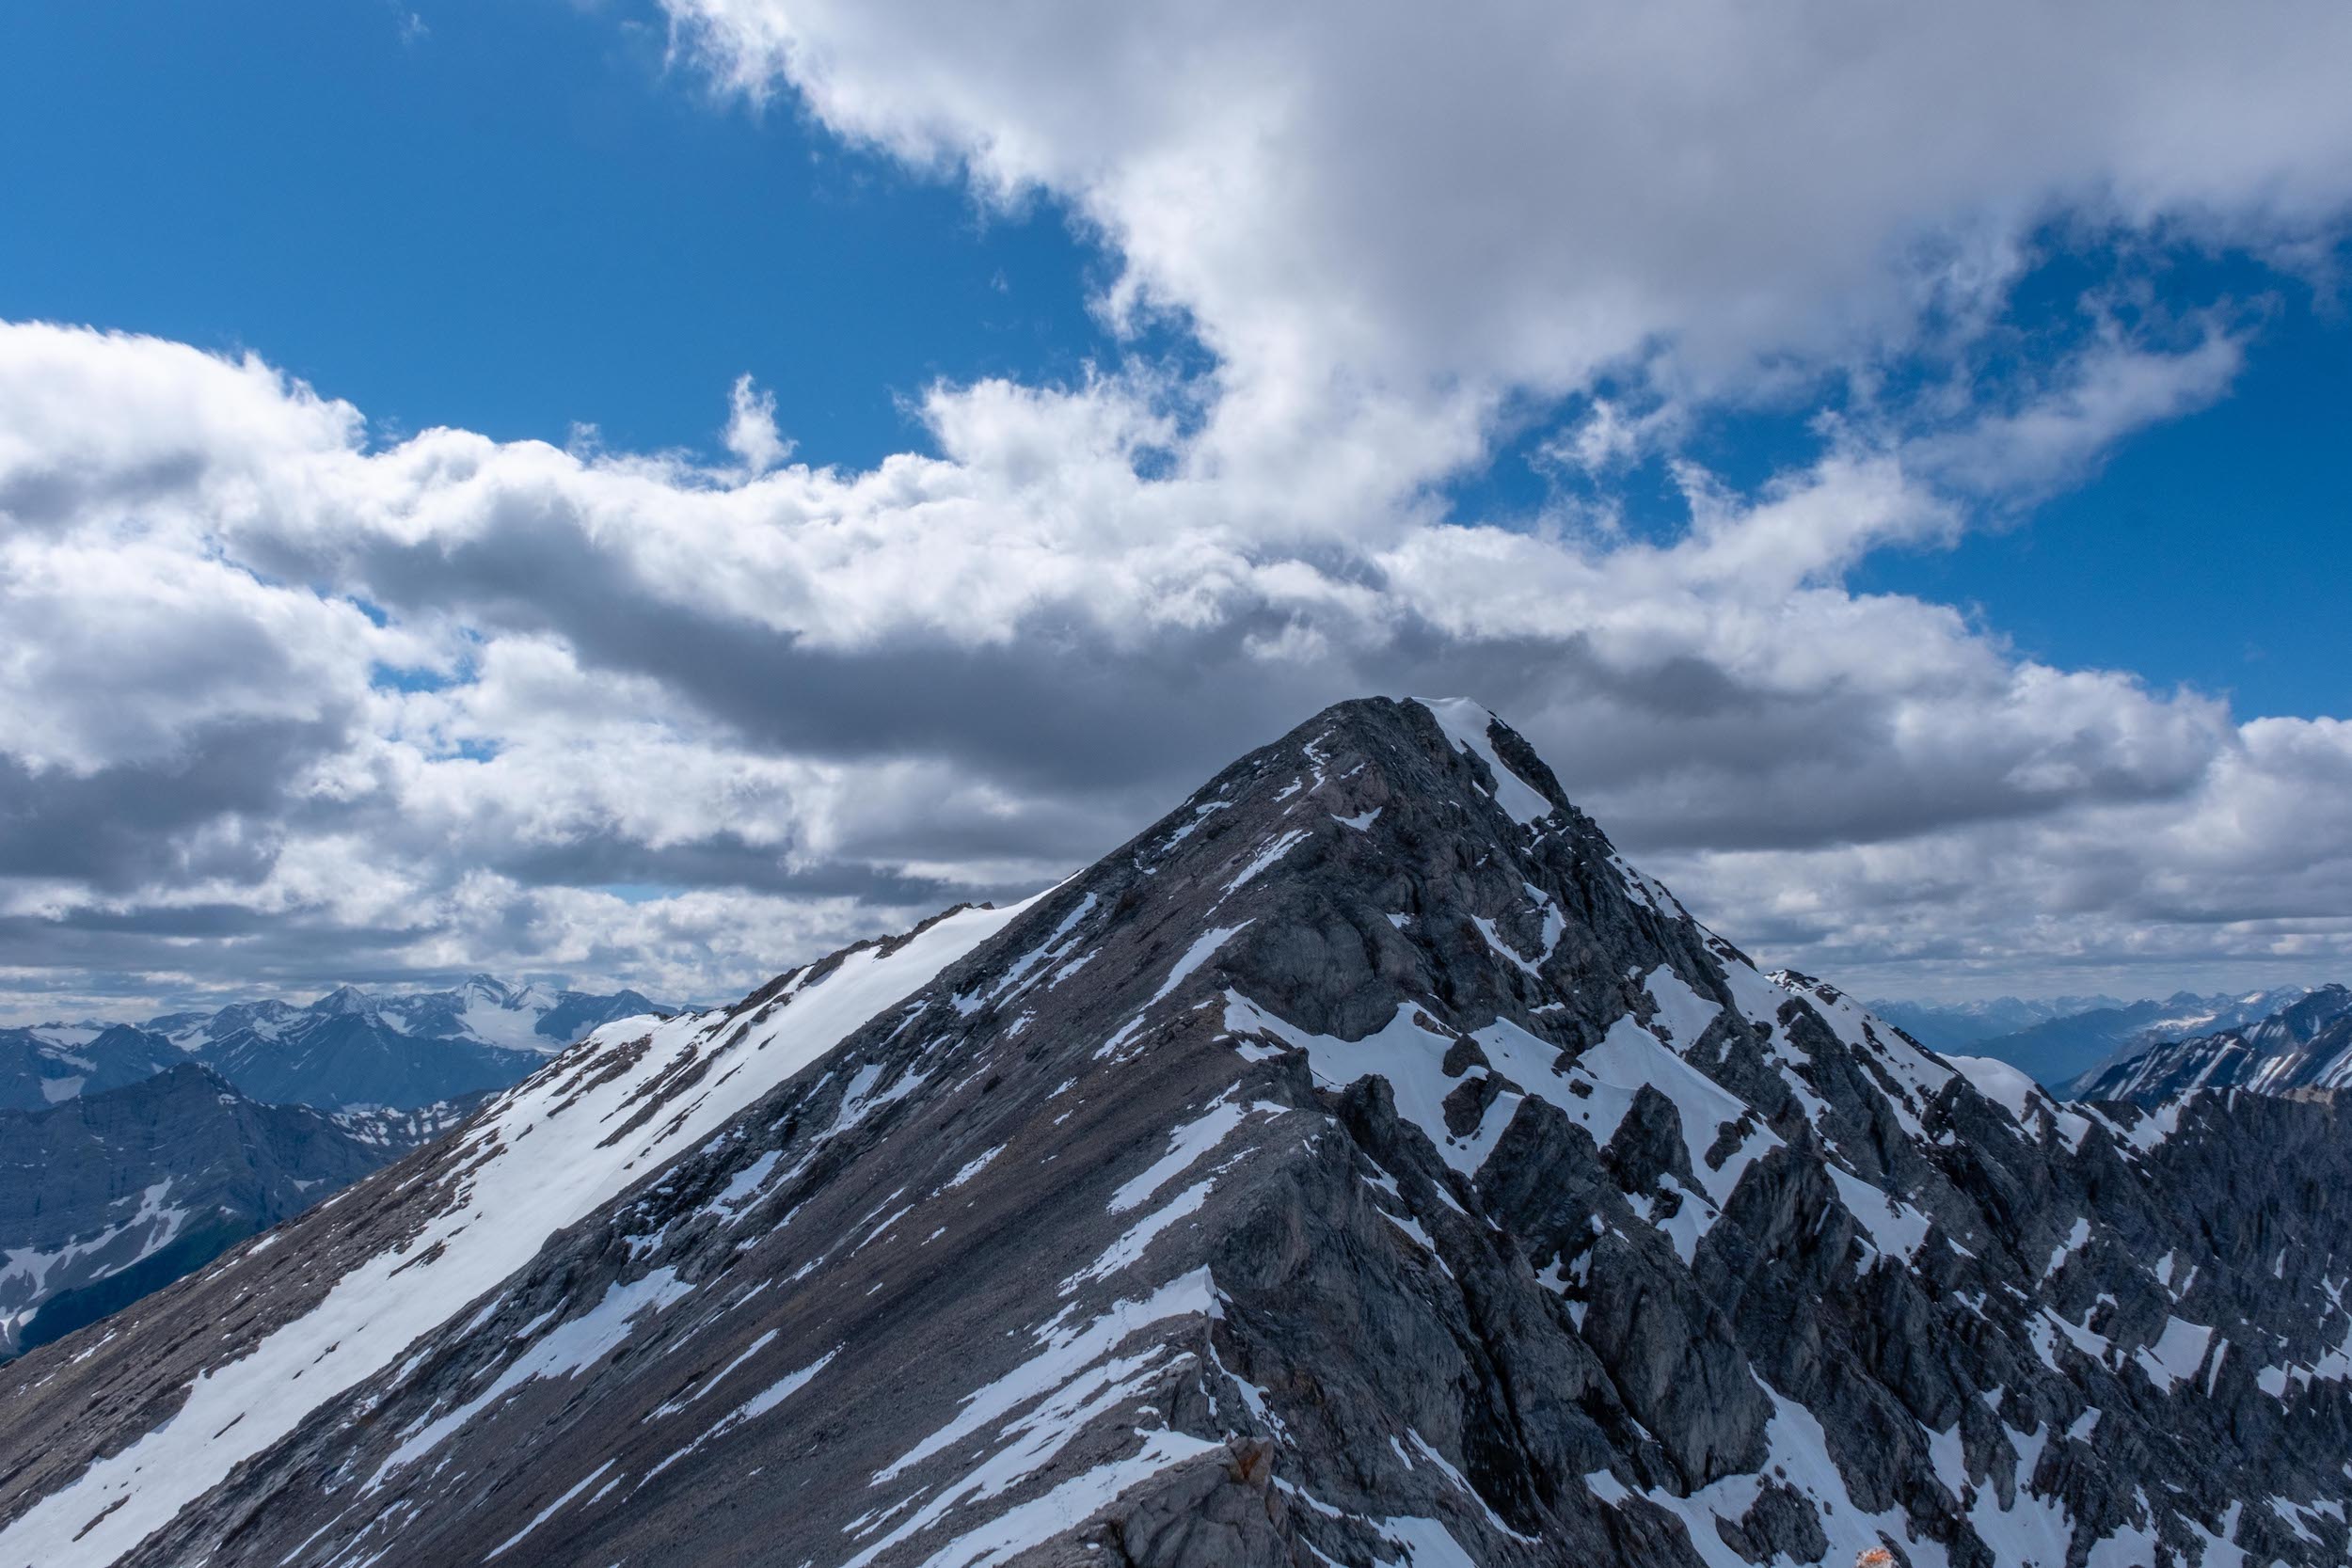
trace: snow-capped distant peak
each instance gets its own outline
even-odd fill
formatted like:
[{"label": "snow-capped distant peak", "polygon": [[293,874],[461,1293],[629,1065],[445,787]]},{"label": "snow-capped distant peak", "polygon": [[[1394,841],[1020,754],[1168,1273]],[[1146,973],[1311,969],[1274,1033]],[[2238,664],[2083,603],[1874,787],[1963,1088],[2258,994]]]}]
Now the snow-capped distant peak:
[{"label": "snow-capped distant peak", "polygon": [[[2137,1053],[2122,1056],[2075,1081],[2069,1092],[2082,1100],[2122,1100],[2153,1109],[2204,1090],[2248,1089],[2263,1093],[2352,1087],[2352,991],[2333,983],[2314,990],[2298,986],[2254,993],[2233,1022],[2218,1015],[2198,1022],[2210,1032],[2170,1031],[2177,1037],[2160,1038]],[[2243,1015],[2275,1008],[2251,1021]]]},{"label": "snow-capped distant peak", "polygon": [[91,1020],[78,1023],[51,1022],[33,1025],[28,1032],[44,1045],[63,1049],[70,1049],[89,1043],[110,1026]]},{"label": "snow-capped distant peak", "polygon": [[567,1043],[537,1033],[537,1025],[550,1005],[529,990],[510,994],[501,986],[495,997],[470,981],[465,990],[466,1006],[456,1018],[468,1033],[487,1043],[512,1049],[552,1053]]},{"label": "snow-capped distant peak", "polygon": [[345,985],[336,989],[310,1005],[310,1011],[329,1015],[362,1014],[374,1010],[374,1000],[366,992],[353,986]]}]

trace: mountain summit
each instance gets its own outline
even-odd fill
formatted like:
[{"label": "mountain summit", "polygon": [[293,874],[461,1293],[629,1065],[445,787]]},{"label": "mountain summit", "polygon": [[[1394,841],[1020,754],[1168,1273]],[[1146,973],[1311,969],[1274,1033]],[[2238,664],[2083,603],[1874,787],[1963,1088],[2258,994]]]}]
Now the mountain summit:
[{"label": "mountain summit", "polygon": [[2165,1107],[2059,1106],[2010,1068],[1932,1054],[1813,976],[1764,974],[1620,856],[1521,737],[1471,703],[1344,703],[1232,766],[1129,845],[1021,907],[965,911],[785,974],[729,1009],[602,1029],[437,1144],[121,1316],[24,1358],[0,1391],[0,1564],[476,1562],[1151,1565],[1837,1564],[1871,1548],[1938,1568],[2343,1560],[2352,1332],[2331,1260],[2352,1247],[2352,1126],[2333,1100],[2203,1095]]}]

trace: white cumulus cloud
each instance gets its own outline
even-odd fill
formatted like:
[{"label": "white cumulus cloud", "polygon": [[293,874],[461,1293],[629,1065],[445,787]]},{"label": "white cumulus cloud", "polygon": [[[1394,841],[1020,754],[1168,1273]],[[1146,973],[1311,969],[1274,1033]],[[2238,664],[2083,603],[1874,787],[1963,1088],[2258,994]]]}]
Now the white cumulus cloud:
[{"label": "white cumulus cloud", "polygon": [[[1784,7],[1304,8],[934,7],[668,0],[679,50],[732,94],[793,99],[825,127],[995,202],[1056,202],[1116,259],[1104,316],[1190,335],[1208,369],[1111,363],[1061,385],[942,381],[919,398],[920,446],[859,470],[806,462],[748,375],[730,388],[721,463],[431,431],[378,443],[360,411],[254,359],[73,326],[0,325],[0,984],[35,1013],[90,999],[474,968],[574,973],[681,998],[721,998],[814,951],[966,897],[1030,888],[1112,847],[1221,763],[1342,696],[1401,689],[1477,694],[1531,734],[1583,804],[1730,936],[1867,990],[2165,988],[2230,975],[2322,978],[2352,955],[2351,734],[2338,721],[2235,715],[2220,697],[2034,661],[1953,608],[1851,586],[1873,551],[1931,547],[2090,471],[2119,437],[2224,397],[2260,334],[2259,305],[2220,301],[2172,321],[2092,292],[2063,351],[2000,374],[2004,311],[2044,245],[2201,246],[2301,266],[2352,201],[2352,13],[2326,5],[1899,8],[1830,0]],[[1441,498],[1530,420],[1597,499],[1508,520],[1455,511]],[[1678,446],[1710,409],[1820,407],[1815,449],[1760,485],[1731,487]],[[1610,479],[1649,455],[1673,464],[1690,523],[1670,536],[1613,530]]]}]

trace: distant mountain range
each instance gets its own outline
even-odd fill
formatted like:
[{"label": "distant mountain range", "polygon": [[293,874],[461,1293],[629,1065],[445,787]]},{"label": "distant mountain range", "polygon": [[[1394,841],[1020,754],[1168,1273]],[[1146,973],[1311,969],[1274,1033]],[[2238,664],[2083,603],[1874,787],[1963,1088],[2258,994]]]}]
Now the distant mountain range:
[{"label": "distant mountain range", "polygon": [[2124,1002],[2103,996],[2030,1001],[2010,997],[1951,1006],[1879,1000],[1869,1004],[1872,1010],[1932,1049],[1992,1057],[2019,1069],[2045,1086],[2057,1087],[2160,1043],[2253,1023],[2310,994],[2308,987],[2293,986],[2241,993],[2201,995],[2183,990],[2166,998]]},{"label": "distant mountain range", "polygon": [[2105,994],[2038,999],[2007,996],[1950,1004],[1937,1004],[1888,999],[1872,1000],[1866,1004],[1875,1015],[1906,1031],[1921,1043],[1939,1051],[1967,1051],[1981,1041],[2023,1031],[2042,1023],[2100,1009],[2122,1008],[2133,1005]]},{"label": "distant mountain range", "polygon": [[35,1111],[89,1093],[94,1094],[136,1083],[186,1060],[187,1053],[161,1036],[132,1025],[89,1023],[0,1030],[0,1109]]},{"label": "distant mountain range", "polygon": [[1974,1053],[1992,1056],[2016,1066],[2045,1085],[2061,1086],[2106,1064],[2169,1040],[2255,1022],[2307,995],[2309,988],[2295,986],[2242,993],[2201,996],[2184,990],[2160,1001],[2144,1001],[2054,1020],[2013,1034],[1979,1041],[1972,1049]]},{"label": "distant mountain range", "polygon": [[517,1082],[576,1038],[611,1021],[666,1012],[640,993],[554,990],[478,975],[449,990],[377,996],[345,985],[303,1007],[274,1000],[165,1015],[139,1023],[93,1022],[0,1030],[0,1359],[20,1354],[137,1300],[453,1126],[488,1092]]},{"label": "distant mountain range", "polygon": [[470,1111],[475,1100],[432,1113],[358,1113],[347,1120],[307,1108],[257,1103],[210,1069],[183,1058],[133,1084],[69,1098],[38,1111],[0,1111],[0,1360],[63,1336],[202,1266],[230,1246],[273,1226],[429,1139]]},{"label": "distant mountain range", "polygon": [[525,1076],[550,1054],[604,1023],[625,1017],[670,1012],[634,990],[596,993],[516,985],[481,974],[452,990],[380,996],[345,985],[304,1007],[275,1000],[163,1015],[138,1023],[87,1022],[0,1030],[0,1107],[29,1111],[124,1085],[192,1059],[215,1071],[254,1101],[335,1110],[364,1108],[412,1109],[506,1086]]},{"label": "distant mountain range", "polygon": [[2070,1088],[2074,1099],[2125,1101],[2154,1109],[2201,1090],[2238,1088],[2275,1094],[2352,1087],[2352,990],[2333,983],[2312,991],[2259,1022],[2182,1040],[2166,1042],[2088,1074]]}]

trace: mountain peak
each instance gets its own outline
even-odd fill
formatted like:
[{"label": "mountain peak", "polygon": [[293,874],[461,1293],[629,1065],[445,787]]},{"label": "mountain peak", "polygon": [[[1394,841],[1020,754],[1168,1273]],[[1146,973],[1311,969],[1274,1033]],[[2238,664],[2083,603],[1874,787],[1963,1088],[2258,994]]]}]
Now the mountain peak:
[{"label": "mountain peak", "polygon": [[1400,724],[1409,728],[1428,724],[1467,760],[1481,788],[1515,820],[1528,827],[1570,805],[1554,774],[1525,737],[1484,705],[1468,697],[1405,697],[1369,696],[1335,703],[1299,727],[1293,736],[1308,732],[1344,734],[1357,731],[1394,736]]},{"label": "mountain peak", "polygon": [[307,1010],[314,1013],[329,1015],[364,1014],[373,1010],[375,1004],[368,992],[347,984],[339,987],[313,1002]]},{"label": "mountain peak", "polygon": [[[959,912],[788,973],[725,1010],[602,1028],[418,1161],[296,1222],[286,1243],[208,1271],[161,1310],[27,1368],[48,1391],[0,1415],[0,1561],[477,1560],[486,1541],[549,1561],[730,1561],[747,1538],[782,1561],[1216,1564],[1840,1561],[2192,1561],[2214,1541],[2296,1568],[2342,1559],[2343,1525],[2308,1499],[2342,1462],[2346,1399],[2324,1277],[2352,1179],[2352,1107],[2206,1095],[2177,1115],[2064,1108],[1998,1064],[1939,1059],[1810,974],[1767,976],[1621,858],[1515,734],[1472,704],[1344,703],[1236,762],[1120,850],[1019,907]],[[2223,1204],[2280,1219],[2249,1245]]]},{"label": "mountain peak", "polygon": [[519,990],[486,973],[478,973],[468,977],[461,987],[461,990],[477,993],[501,1005],[510,1002],[519,993]]},{"label": "mountain peak", "polygon": [[1530,826],[1568,804],[1552,772],[1524,737],[1484,705],[1467,698],[1408,699],[1431,715],[1450,741],[1483,766],[1490,791],[1514,819]]}]

